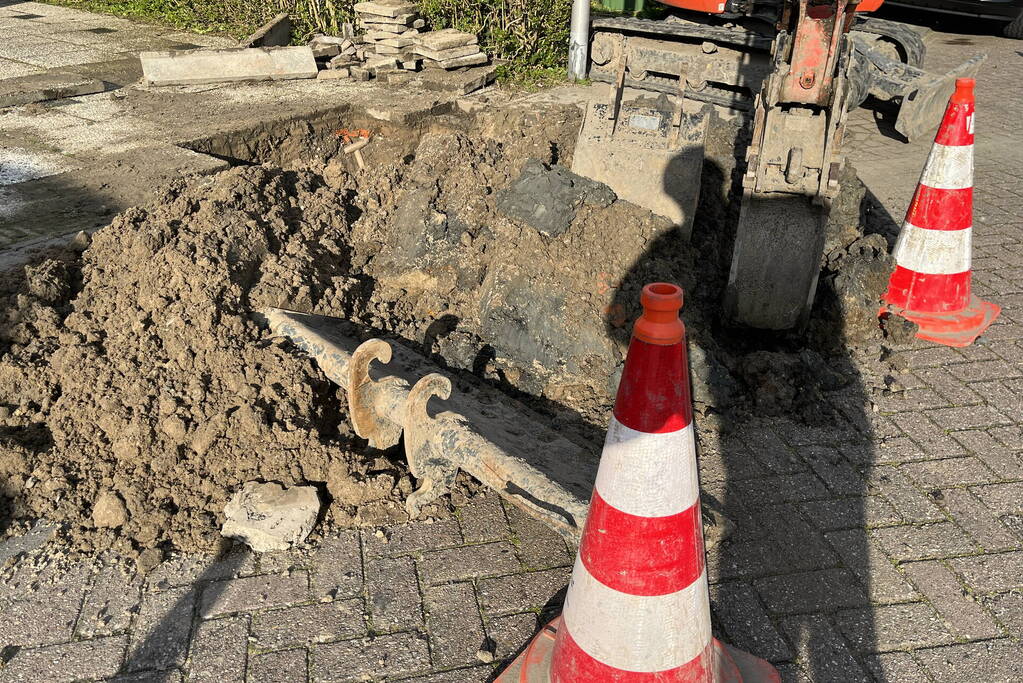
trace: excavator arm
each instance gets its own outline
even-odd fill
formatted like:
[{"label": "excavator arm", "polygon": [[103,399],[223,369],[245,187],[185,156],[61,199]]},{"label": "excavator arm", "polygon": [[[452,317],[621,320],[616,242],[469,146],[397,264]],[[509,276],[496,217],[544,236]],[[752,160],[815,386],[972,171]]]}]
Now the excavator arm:
[{"label": "excavator arm", "polygon": [[805,323],[812,305],[830,202],[837,193],[843,161],[839,153],[847,111],[848,73],[852,44],[847,37],[857,5],[846,0],[800,0],[790,14],[791,28],[778,31],[772,50],[774,66],[755,102],[752,139],[746,153],[747,169],[743,179],[743,198],[725,301],[726,315],[735,322],[764,329],[788,329]]}]

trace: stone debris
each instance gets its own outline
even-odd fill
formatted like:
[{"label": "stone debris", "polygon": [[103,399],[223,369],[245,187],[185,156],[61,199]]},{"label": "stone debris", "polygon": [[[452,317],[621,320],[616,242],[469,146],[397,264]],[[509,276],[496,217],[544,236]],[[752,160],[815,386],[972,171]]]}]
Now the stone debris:
[{"label": "stone debris", "polygon": [[315,525],[320,508],[320,502],[316,489],[311,486],[296,486],[285,488],[279,484],[250,481],[229,501],[224,510],[226,519],[222,528],[222,536],[242,541],[256,552],[264,552],[285,550],[304,541]]},{"label": "stone debris", "polygon": [[128,514],[124,502],[117,493],[108,490],[101,493],[93,507],[92,518],[95,527],[116,529],[124,525],[128,520]]}]

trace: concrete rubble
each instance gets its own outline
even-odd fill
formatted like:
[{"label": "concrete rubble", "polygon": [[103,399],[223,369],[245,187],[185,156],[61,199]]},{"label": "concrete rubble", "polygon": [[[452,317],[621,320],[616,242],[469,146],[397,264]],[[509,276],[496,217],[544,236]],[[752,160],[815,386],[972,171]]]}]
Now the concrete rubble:
[{"label": "concrete rubble", "polygon": [[294,486],[286,488],[276,483],[261,483],[250,481],[231,499],[224,509],[225,519],[222,529],[223,536],[240,540],[257,552],[265,552],[285,550],[304,541],[316,523],[320,508],[320,501],[316,489],[311,486]]}]

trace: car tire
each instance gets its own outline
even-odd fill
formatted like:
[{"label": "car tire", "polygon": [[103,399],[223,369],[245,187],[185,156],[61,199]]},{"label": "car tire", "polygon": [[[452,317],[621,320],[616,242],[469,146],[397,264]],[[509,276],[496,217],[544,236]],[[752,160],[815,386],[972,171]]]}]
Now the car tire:
[{"label": "car tire", "polygon": [[1007,25],[1003,30],[1003,35],[1010,38],[1019,39],[1023,39],[1023,13],[1022,11],[1018,17]]}]

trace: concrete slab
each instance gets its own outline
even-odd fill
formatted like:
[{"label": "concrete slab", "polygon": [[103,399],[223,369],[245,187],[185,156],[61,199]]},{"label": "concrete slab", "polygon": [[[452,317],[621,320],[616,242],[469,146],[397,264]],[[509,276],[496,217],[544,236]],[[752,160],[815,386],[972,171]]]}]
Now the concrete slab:
[{"label": "concrete slab", "polygon": [[70,72],[50,72],[0,80],[0,107],[16,106],[43,101],[90,94],[103,91],[105,86],[101,80]]},{"label": "concrete slab", "polygon": [[496,78],[496,66],[484,66],[457,71],[437,70],[430,70],[422,72],[422,79],[423,87],[430,90],[453,93],[460,95],[465,95],[475,91],[493,82]]},{"label": "concrete slab", "polygon": [[206,49],[165,52],[142,52],[140,56],[144,78],[149,85],[176,85],[242,81],[316,78],[317,67],[312,50],[307,46],[290,47]]},{"label": "concrete slab", "polygon": [[289,45],[291,36],[292,24],[289,16],[286,12],[278,14],[248,37],[239,43],[239,47],[262,47],[285,46]]}]

